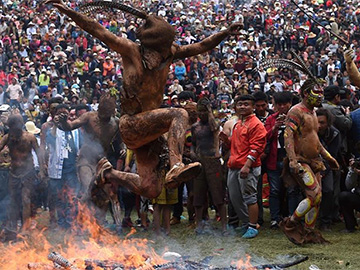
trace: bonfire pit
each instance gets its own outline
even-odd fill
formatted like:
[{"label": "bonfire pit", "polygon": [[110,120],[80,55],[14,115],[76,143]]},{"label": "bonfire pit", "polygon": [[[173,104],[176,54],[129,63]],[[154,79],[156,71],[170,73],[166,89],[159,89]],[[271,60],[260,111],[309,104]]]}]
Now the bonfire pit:
[{"label": "bonfire pit", "polygon": [[36,263],[28,263],[28,269],[33,270],[89,270],[145,270],[195,270],[199,269],[204,270],[260,270],[260,269],[277,270],[284,269],[306,261],[309,257],[303,257],[295,259],[290,263],[267,264],[255,266],[242,266],[216,267],[208,264],[212,257],[208,257],[199,262],[184,259],[180,258],[175,261],[168,262],[163,264],[156,264],[152,265],[150,258],[145,259],[143,265],[139,267],[126,266],[119,262],[107,260],[88,259],[84,260],[84,268],[79,268],[72,263],[57,252],[51,252],[47,258],[54,264]]}]

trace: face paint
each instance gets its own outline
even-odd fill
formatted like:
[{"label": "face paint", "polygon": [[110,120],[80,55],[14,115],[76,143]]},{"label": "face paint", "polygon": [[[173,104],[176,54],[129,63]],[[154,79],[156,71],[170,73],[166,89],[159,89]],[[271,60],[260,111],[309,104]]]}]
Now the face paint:
[{"label": "face paint", "polygon": [[323,89],[317,85],[315,85],[313,89],[309,91],[309,94],[307,98],[307,102],[310,106],[315,107],[316,107],[320,106],[323,100]]}]

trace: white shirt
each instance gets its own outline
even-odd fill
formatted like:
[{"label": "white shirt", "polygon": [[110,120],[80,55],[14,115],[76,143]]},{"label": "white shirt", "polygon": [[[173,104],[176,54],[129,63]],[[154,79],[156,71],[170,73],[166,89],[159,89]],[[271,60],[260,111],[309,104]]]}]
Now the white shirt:
[{"label": "white shirt", "polygon": [[20,96],[21,94],[22,96],[23,92],[21,88],[20,84],[14,84],[16,85],[10,84],[7,89],[6,92],[9,92],[10,99],[15,100],[17,100]]}]

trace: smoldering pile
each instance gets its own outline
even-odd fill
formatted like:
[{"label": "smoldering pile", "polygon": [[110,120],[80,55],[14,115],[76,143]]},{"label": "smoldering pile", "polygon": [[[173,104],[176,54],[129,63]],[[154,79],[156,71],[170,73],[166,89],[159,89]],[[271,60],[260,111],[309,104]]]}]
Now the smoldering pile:
[{"label": "smoldering pile", "polygon": [[259,269],[278,270],[288,268],[308,260],[308,257],[299,257],[288,263],[277,263],[252,266],[247,264],[243,265],[223,267],[216,267],[209,264],[212,257],[207,257],[199,262],[189,260],[183,257],[180,257],[173,261],[162,264],[151,264],[151,258],[144,258],[144,264],[140,267],[127,266],[119,262],[109,260],[87,259],[83,262],[84,266],[82,269],[76,266],[57,252],[51,252],[48,256],[48,258],[53,264],[37,263],[28,263],[28,269],[33,270],[96,270],[100,269],[107,270],[148,270],[152,269],[157,270],[194,270],[198,269],[207,270],[261,270]]}]

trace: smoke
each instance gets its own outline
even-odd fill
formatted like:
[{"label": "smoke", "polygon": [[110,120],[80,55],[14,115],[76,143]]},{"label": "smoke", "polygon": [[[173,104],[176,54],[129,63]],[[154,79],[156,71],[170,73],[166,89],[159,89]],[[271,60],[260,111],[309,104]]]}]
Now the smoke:
[{"label": "smoke", "polygon": [[[214,228],[210,230],[208,235],[203,235],[199,236],[194,234],[189,228],[178,228],[184,232],[174,232],[175,238],[171,236],[157,236],[152,233],[150,235],[144,236],[150,238],[149,242],[154,250],[165,259],[171,261],[178,260],[177,256],[170,253],[177,253],[181,255],[183,259],[197,262],[201,262],[205,259],[204,263],[216,267],[223,267],[236,266],[238,261],[241,260],[246,261],[249,255],[251,257],[250,261],[253,266],[270,263],[269,261],[257,254],[253,254],[250,252],[249,245],[245,240],[241,239],[241,236],[232,231],[230,236],[224,237],[221,234],[221,230]],[[235,246],[233,239],[238,239]],[[135,237],[141,237],[141,235],[135,235]],[[179,230],[174,227],[174,231]],[[178,238],[179,234],[183,237]],[[284,258],[281,260],[289,261]]]}]

